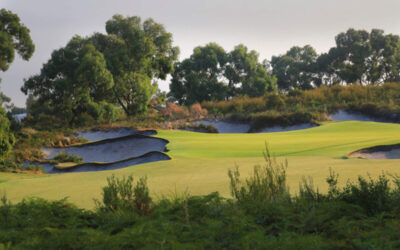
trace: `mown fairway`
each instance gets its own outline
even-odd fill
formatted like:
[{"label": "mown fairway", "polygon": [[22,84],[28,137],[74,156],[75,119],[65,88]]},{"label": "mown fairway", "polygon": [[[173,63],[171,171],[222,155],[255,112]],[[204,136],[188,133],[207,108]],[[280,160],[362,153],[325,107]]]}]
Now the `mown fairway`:
[{"label": "mown fairway", "polygon": [[359,175],[364,175],[370,174],[373,178],[383,172],[400,173],[400,160],[380,160],[346,159],[347,154],[358,149],[378,145],[400,143],[400,125],[396,124],[351,121],[326,123],[319,127],[303,130],[287,132],[258,134],[209,134],[179,131],[159,131],[158,136],[169,140],[167,147],[173,160],[139,165],[112,171],[61,174],[55,175],[37,175],[0,173],[0,192],[5,190],[9,198],[15,202],[29,196],[35,196],[50,199],[60,199],[66,197],[72,202],[82,207],[93,208],[93,198],[99,198],[101,193],[101,187],[106,184],[106,177],[114,174],[118,176],[132,174],[137,177],[147,175],[150,188],[154,196],[180,194],[186,190],[191,194],[205,194],[216,191],[228,197],[229,193],[227,170],[237,164],[240,168],[243,176],[250,174],[254,165],[263,163],[262,152],[267,141],[272,153],[277,156],[278,161],[288,160],[289,166],[287,171],[289,183],[292,193],[296,192],[299,181],[304,176],[312,176],[315,184],[322,191],[326,191],[325,179],[331,168],[340,174],[339,179],[343,185],[348,178],[354,179]]}]

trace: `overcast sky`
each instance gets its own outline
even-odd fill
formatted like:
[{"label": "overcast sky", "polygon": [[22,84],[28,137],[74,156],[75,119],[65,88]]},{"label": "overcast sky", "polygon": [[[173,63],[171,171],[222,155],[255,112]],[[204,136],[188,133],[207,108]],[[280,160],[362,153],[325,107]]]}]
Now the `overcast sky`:
[{"label": "overcast sky", "polygon": [[[90,35],[94,32],[105,32],[105,22],[115,14],[134,16],[139,16],[145,19],[151,17],[157,22],[164,24],[167,30],[173,34],[174,44],[180,47],[181,52],[180,59],[185,58],[190,55],[194,47],[215,41],[229,51],[240,42],[259,52],[261,60],[283,53],[294,45],[302,45],[311,44],[319,53],[324,52],[334,45],[334,37],[339,33],[345,31],[350,27],[369,30],[373,28],[383,29],[387,33],[400,34],[400,0],[247,0],[84,0],[0,0],[0,8],[6,8],[18,14],[24,24],[30,29],[32,38],[36,46],[35,53],[28,63],[17,57],[8,71],[0,73],[2,92],[11,97],[16,106],[24,106],[26,97],[19,89],[23,84],[23,79],[39,72],[41,67],[49,58],[52,51],[65,45],[72,36],[76,34],[83,36]],[[168,90],[168,82],[162,82],[160,87],[164,90]]]}]

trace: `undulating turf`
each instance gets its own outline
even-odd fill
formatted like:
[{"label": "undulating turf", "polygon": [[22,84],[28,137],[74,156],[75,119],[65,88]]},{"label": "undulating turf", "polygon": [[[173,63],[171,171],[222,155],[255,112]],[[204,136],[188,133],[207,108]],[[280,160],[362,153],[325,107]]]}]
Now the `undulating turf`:
[{"label": "undulating turf", "polygon": [[118,176],[132,174],[137,177],[147,175],[150,188],[154,196],[161,195],[171,195],[187,191],[191,194],[206,194],[214,191],[218,191],[225,196],[229,196],[229,190],[227,173],[228,169],[238,165],[243,175],[249,174],[255,164],[263,164],[262,152],[267,141],[273,155],[277,156],[278,161],[288,160],[289,164],[287,172],[288,180],[292,193],[296,192],[300,179],[304,176],[310,176],[314,179],[314,183],[322,191],[326,191],[325,179],[331,168],[340,174],[340,179],[343,185],[347,179],[354,179],[359,175],[365,175],[369,174],[373,177],[385,172],[395,174],[400,173],[400,160],[379,160],[347,159],[346,155],[351,152],[363,148],[379,145],[400,143],[400,124],[348,121],[326,123],[319,127],[303,130],[275,133],[253,134],[209,134],[180,131],[159,131],[158,136],[171,141],[167,146],[172,160],[168,161],[149,163],[111,171],[60,174],[54,175],[39,175],[0,173],[0,193],[3,189],[9,198],[15,202],[29,196],[36,196],[48,199],[60,199],[66,197],[72,202],[82,207],[89,208],[94,207],[93,198],[99,198],[102,186],[106,185],[106,177],[114,174]]}]

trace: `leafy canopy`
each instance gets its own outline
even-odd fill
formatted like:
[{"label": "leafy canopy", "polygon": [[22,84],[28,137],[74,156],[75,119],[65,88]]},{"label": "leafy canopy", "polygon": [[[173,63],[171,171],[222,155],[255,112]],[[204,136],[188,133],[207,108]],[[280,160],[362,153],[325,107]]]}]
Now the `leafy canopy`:
[{"label": "leafy canopy", "polygon": [[[0,9],[0,70],[4,72],[8,70],[15,57],[15,51],[25,60],[29,60],[34,52],[35,47],[30,36],[30,32],[28,28],[21,23],[18,15],[11,12],[5,9]],[[11,149],[14,142],[14,137],[10,129],[10,122],[5,115],[5,111],[2,107],[3,101],[9,101],[9,98],[0,92],[0,158],[6,155]]]},{"label": "leafy canopy", "polygon": [[197,102],[221,100],[225,100],[237,95],[262,96],[267,91],[273,91],[275,88],[275,78],[268,74],[264,66],[258,62],[258,54],[254,51],[248,51],[247,47],[243,45],[236,46],[233,51],[227,53],[222,47],[215,43],[210,43],[202,47],[200,46],[195,48],[191,56],[181,62],[175,64],[175,71],[172,75],[172,79],[170,85],[171,94],[182,104],[190,105]]},{"label": "leafy canopy", "polygon": [[39,108],[32,110],[33,115],[37,116],[41,113],[66,119],[70,124],[77,124],[86,119],[98,121],[117,119],[116,110],[117,105],[128,115],[134,115],[146,112],[151,96],[156,93],[157,87],[156,79],[164,79],[173,69],[173,64],[179,55],[179,48],[172,46],[172,34],[167,32],[163,26],[150,19],[142,22],[140,17],[124,17],[115,14],[106,24],[107,34],[96,33],[87,38],[75,37],[64,48],[54,51],[51,58],[43,67],[39,75],[34,76],[26,81],[22,89],[23,93],[33,95],[41,105],[31,105]]}]

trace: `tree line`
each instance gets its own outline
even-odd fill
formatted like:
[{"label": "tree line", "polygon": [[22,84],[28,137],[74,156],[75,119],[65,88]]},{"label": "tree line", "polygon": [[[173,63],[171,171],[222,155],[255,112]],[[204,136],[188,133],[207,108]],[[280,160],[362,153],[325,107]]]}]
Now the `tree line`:
[{"label": "tree line", "polygon": [[[28,95],[27,106],[31,115],[38,119],[58,121],[70,125],[80,125],[93,122],[113,121],[122,116],[134,116],[145,113],[152,98],[164,95],[158,89],[157,80],[164,80],[171,74],[169,99],[186,105],[208,101],[229,100],[236,96],[256,97],[279,91],[284,94],[293,89],[307,90],[325,85],[346,84],[378,84],[389,81],[400,81],[400,40],[398,35],[386,34],[382,30],[374,29],[370,32],[352,29],[335,36],[335,46],[325,53],[319,54],[309,45],[302,47],[294,46],[284,54],[260,61],[258,53],[242,44],[235,46],[231,51],[227,51],[215,42],[196,47],[189,58],[178,61],[179,48],[173,45],[173,36],[161,24],[149,19],[142,21],[140,17],[116,15],[106,22],[106,33],[96,33],[87,37],[75,36],[63,47],[54,51],[39,73],[25,80],[21,90]],[[27,28],[21,24],[18,32],[9,28],[17,26],[7,24],[7,15],[3,14],[2,28],[3,44],[0,55],[1,69],[5,72],[14,57],[14,48],[26,61],[32,55],[34,47]],[[17,15],[5,10],[1,10],[9,15]],[[28,41],[26,44],[17,41]]]},{"label": "tree line", "polygon": [[258,53],[254,51],[249,51],[245,45],[238,45],[230,52],[225,52],[222,47],[214,43],[195,48],[192,54],[189,58],[175,64],[175,68],[170,85],[171,95],[183,104],[207,101],[226,100],[237,95],[246,95],[252,97],[261,96],[268,92],[272,92],[277,89],[283,93],[295,89],[307,90],[322,86],[356,84],[380,84],[386,82],[400,82],[400,39],[398,35],[385,34],[383,30],[374,29],[370,32],[363,30],[349,29],[335,36],[335,45],[326,53],[318,54],[312,46],[306,45],[302,47],[294,46],[282,55],[274,56],[269,60],[265,60],[261,63],[258,59]]}]

